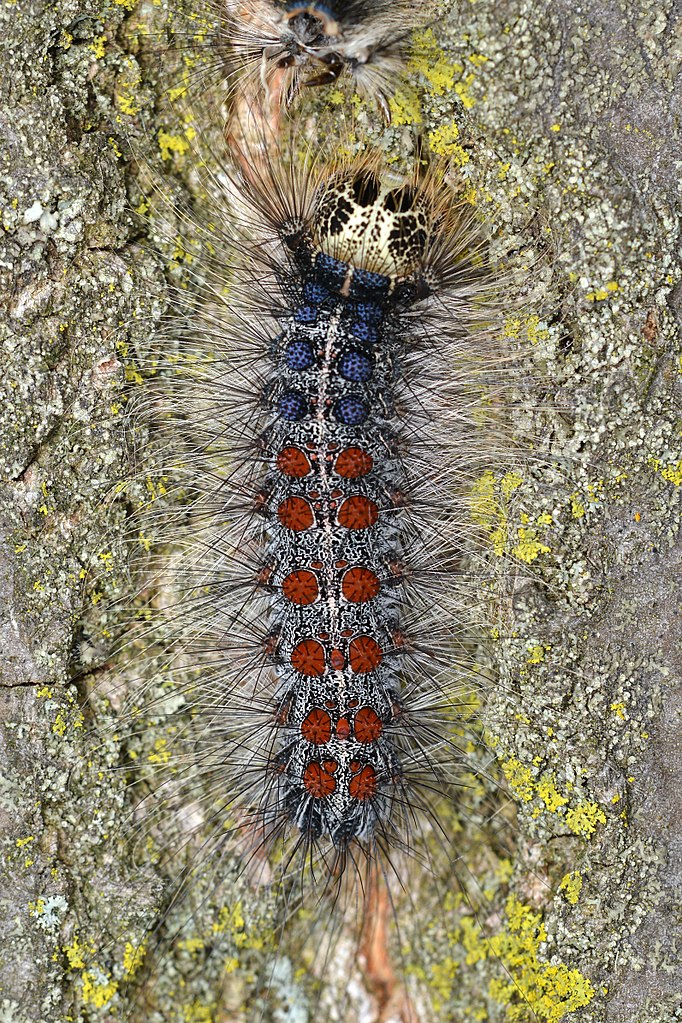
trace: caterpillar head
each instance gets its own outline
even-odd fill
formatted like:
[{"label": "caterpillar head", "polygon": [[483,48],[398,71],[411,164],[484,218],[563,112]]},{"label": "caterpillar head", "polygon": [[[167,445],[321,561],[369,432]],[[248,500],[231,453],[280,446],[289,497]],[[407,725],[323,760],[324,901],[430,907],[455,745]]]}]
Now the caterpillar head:
[{"label": "caterpillar head", "polygon": [[411,184],[382,183],[374,171],[362,171],[330,180],[324,187],[314,213],[312,228],[315,245],[325,253],[340,261],[394,278],[404,278],[418,270],[423,258],[429,230],[429,211],[425,197]]}]

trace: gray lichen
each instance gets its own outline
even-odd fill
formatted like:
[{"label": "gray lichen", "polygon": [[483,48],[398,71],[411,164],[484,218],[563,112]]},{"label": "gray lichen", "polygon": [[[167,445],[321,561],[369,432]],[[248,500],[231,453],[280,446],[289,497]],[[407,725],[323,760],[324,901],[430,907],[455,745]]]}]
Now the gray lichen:
[{"label": "gray lichen", "polygon": [[[523,349],[528,381],[516,416],[523,457],[491,504],[491,575],[508,578],[493,653],[500,672],[484,710],[488,738],[518,809],[514,817],[496,785],[472,777],[471,808],[458,823],[469,896],[485,925],[482,938],[441,922],[439,912],[456,894],[415,881],[416,932],[403,935],[405,970],[437,992],[438,1019],[509,1021],[574,1019],[583,1023],[663,1023],[682,1016],[677,893],[680,888],[679,715],[681,286],[679,258],[681,15],[675,4],[479,0],[453,5],[416,44],[410,74],[391,129],[379,128],[370,110],[358,110],[358,125],[396,156],[412,149],[415,129],[454,162],[469,200],[489,224],[494,249],[520,252],[536,281],[531,312],[509,311],[508,336]],[[131,441],[124,405],[137,386],[137,359],[170,302],[177,262],[172,206],[154,217],[154,187],[182,206],[190,203],[192,130],[164,97],[182,79],[184,51],[165,47],[169,10],[155,0],[5,1],[1,13],[8,66],[1,114],[0,186],[3,366],[0,423],[4,475],[2,573],[2,935],[0,1019],[36,1023],[132,1015],[143,1020],[227,1021],[258,1010],[257,977],[270,975],[272,1018],[316,1018],[309,949],[295,947],[273,966],[277,898],[227,867],[217,891],[213,874],[197,875],[166,929],[183,933],[172,954],[161,953],[142,982],[133,959],[169,874],[185,865],[181,815],[165,829],[128,828],[122,749],[150,758],[167,722],[149,713],[143,729],[118,723],[105,631],[115,628],[114,600],[136,588],[127,524],[158,469],[143,427]],[[328,970],[324,1018],[372,1018],[376,1011],[346,948]],[[488,800],[503,807],[493,827],[486,822]],[[169,868],[163,852],[176,836],[176,863]],[[567,1016],[571,992],[584,996]]]}]

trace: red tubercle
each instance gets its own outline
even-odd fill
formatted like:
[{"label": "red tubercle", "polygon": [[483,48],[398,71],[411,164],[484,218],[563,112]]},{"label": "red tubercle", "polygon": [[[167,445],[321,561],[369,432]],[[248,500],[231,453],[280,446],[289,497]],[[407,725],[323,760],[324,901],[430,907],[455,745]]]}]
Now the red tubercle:
[{"label": "red tubercle", "polygon": [[324,673],[325,665],[325,653],[323,645],[312,639],[305,639],[297,644],[292,651],[290,660],[293,667],[303,675],[310,677],[319,677]]},{"label": "red tubercle", "polygon": [[313,572],[306,570],[297,570],[286,576],[282,582],[282,592],[285,598],[292,603],[302,606],[314,603],[318,596],[319,590],[317,578]]},{"label": "red tubercle", "polygon": [[378,667],[382,663],[383,655],[381,647],[371,636],[362,635],[354,638],[349,645],[349,656],[351,667],[354,673],[359,674],[370,672]]},{"label": "red tubercle", "polygon": [[358,566],[348,570],[345,574],[342,581],[342,594],[350,603],[365,603],[377,596],[380,590],[379,580],[375,573],[364,567]]},{"label": "red tubercle", "polygon": [[293,531],[303,531],[310,528],[314,522],[314,515],[311,507],[308,501],[303,498],[296,496],[285,499],[279,506],[277,514],[280,522],[284,527]]},{"label": "red tubercle", "polygon": [[301,734],[305,740],[316,745],[322,745],[328,742],[331,737],[332,731],[332,726],[330,717],[328,713],[320,708],[315,708],[308,713],[301,725]]},{"label": "red tubercle", "polygon": [[335,467],[336,474],[347,479],[356,479],[367,475],[371,470],[373,466],[373,459],[371,455],[359,447],[349,447],[340,452],[336,460]]},{"label": "red tubercle", "polygon": [[306,790],[315,798],[323,799],[335,791],[336,787],[336,781],[331,774],[324,769],[323,765],[317,762],[313,761],[305,768],[303,775],[303,784]]},{"label": "red tubercle", "polygon": [[289,446],[282,449],[277,456],[276,463],[278,470],[288,477],[300,479],[308,475],[311,470],[311,464],[304,452],[294,446]]},{"label": "red tubercle", "polygon": [[356,713],[354,723],[354,734],[357,741],[364,744],[376,741],[381,735],[383,731],[383,723],[372,707],[364,706]]},{"label": "red tubercle", "polygon": [[361,495],[355,495],[343,500],[337,515],[337,521],[341,526],[350,530],[361,530],[369,528],[377,522],[379,510],[375,502]]},{"label": "red tubercle", "polygon": [[367,765],[351,778],[349,785],[349,792],[352,798],[362,801],[371,799],[375,796],[377,789],[377,780],[376,773],[373,767]]}]

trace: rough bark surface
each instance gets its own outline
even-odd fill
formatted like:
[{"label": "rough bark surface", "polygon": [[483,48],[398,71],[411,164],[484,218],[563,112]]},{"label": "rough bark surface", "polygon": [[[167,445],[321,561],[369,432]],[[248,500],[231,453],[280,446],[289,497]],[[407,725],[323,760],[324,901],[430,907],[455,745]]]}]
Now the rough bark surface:
[{"label": "rough bark surface", "polygon": [[[398,96],[391,129],[367,128],[396,153],[411,148],[415,126],[460,169],[468,195],[500,238],[523,249],[545,292],[538,315],[510,314],[507,332],[530,346],[537,400],[518,428],[538,452],[486,498],[491,534],[517,567],[512,604],[492,651],[501,673],[485,712],[488,737],[517,806],[513,857],[488,925],[498,944],[453,937],[452,949],[423,942],[409,959],[439,992],[442,1020],[574,1020],[580,1023],[663,1023],[682,1018],[679,893],[682,886],[680,705],[682,588],[680,398],[682,379],[679,207],[682,164],[682,13],[678,3],[514,0],[463,1],[444,10],[415,44],[410,84]],[[159,962],[142,995],[125,995],[144,915],[160,897],[164,872],[153,849],[142,857],[116,826],[129,814],[118,764],[114,690],[107,689],[106,623],[97,606],[131,590],[126,519],[159,481],[141,429],[131,467],[122,408],[139,375],[135,360],[172,298],[169,286],[182,255],[167,242],[174,214],[144,223],[152,181],[180,206],[189,201],[191,126],[163,100],[182,79],[184,52],[164,47],[170,11],[158,0],[2,0],[3,76],[0,161],[3,504],[0,560],[1,712],[0,1021],[26,1023],[124,1018],[197,1021],[241,1019],[268,947],[272,892],[247,890],[244,879],[225,875],[220,954],[197,961],[201,937]],[[293,1020],[312,1019],[294,962],[271,977]],[[336,1019],[378,1018],[369,995],[345,994],[346,973],[339,968]],[[199,882],[192,898],[199,937],[206,893]],[[145,751],[163,741],[163,723],[147,728]]]}]

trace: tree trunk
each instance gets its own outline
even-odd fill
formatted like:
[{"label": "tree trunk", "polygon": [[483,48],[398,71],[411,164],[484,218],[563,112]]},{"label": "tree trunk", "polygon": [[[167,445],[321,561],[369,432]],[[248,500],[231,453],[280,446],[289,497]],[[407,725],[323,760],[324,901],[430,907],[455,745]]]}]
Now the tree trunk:
[{"label": "tree trunk", "polygon": [[[414,126],[460,169],[468,197],[506,245],[528,249],[529,275],[541,277],[545,292],[536,316],[512,310],[506,332],[529,346],[535,408],[517,419],[529,455],[506,478],[491,515],[515,574],[512,615],[496,631],[494,654],[500,672],[484,714],[488,737],[518,808],[509,894],[489,918],[489,939],[452,960],[454,983],[443,996],[441,1019],[558,1020],[659,1023],[682,1018],[682,979],[678,966],[681,802],[679,718],[681,568],[679,399],[681,390],[679,216],[682,14],[677,3],[482,1],[456,4],[416,38],[410,83],[396,97],[393,127],[366,129],[395,152],[410,146]],[[193,130],[162,98],[181,78],[186,50],[163,46],[168,15],[157,0],[5,0],[0,14],[6,51],[1,124],[3,402],[0,417],[4,476],[0,562],[2,661],[2,937],[0,1018],[25,1023],[123,1018],[196,1021],[241,1019],[267,949],[274,895],[227,872],[223,959],[193,964],[191,944],[167,957],[130,997],[143,919],[161,897],[163,873],[151,841],[146,857],[120,837],[128,813],[115,730],[118,689],[107,682],[107,616],[97,606],[136,588],[128,575],[127,519],[158,470],[140,429],[133,473],[124,441],[124,405],[140,374],[135,361],[171,300],[174,256],[164,239],[174,218],[143,226],[153,186],[188,204]],[[297,1001],[297,960],[287,975],[276,974],[281,997]],[[426,945],[413,954],[432,986],[436,975]],[[355,1019],[340,972],[339,1019]],[[198,880],[191,899],[198,920],[208,891]],[[148,725],[148,749],[164,735],[159,722]]]}]

